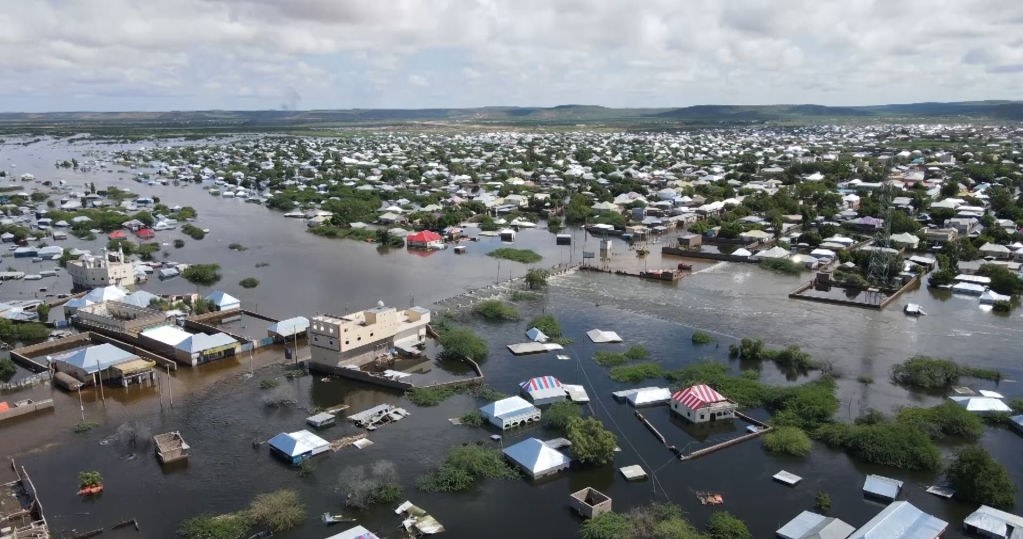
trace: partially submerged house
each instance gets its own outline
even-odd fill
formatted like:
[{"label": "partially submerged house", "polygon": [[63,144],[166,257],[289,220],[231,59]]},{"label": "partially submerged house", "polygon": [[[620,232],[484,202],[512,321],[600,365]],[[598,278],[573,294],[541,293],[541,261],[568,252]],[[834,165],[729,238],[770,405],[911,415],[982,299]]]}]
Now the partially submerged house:
[{"label": "partially submerged house", "polygon": [[670,407],[673,412],[693,423],[701,423],[734,418],[737,408],[737,404],[729,400],[709,386],[704,384],[699,384],[681,390],[672,395]]},{"label": "partially submerged house", "polygon": [[496,427],[505,430],[525,424],[539,421],[541,417],[540,409],[519,396],[513,396],[485,405],[479,409],[484,418]]},{"label": "partially submerged house", "polygon": [[187,365],[193,366],[236,354],[239,347],[238,341],[226,333],[206,334],[200,333],[192,334],[172,325],[165,325],[141,331],[138,336],[141,345],[153,351]]},{"label": "partially submerged house", "polygon": [[50,363],[57,372],[66,373],[85,385],[110,381],[124,385],[153,379],[155,362],[142,359],[137,355],[108,343],[90,346],[62,354],[49,357]]},{"label": "partially submerged house", "polygon": [[268,443],[272,454],[293,465],[299,465],[303,461],[315,455],[326,452],[330,447],[329,442],[306,430],[289,433],[281,433],[270,439]]},{"label": "partially submerged house", "polygon": [[359,525],[342,532],[328,537],[325,539],[380,539],[377,535],[360,525]]},{"label": "partially submerged house", "polygon": [[872,539],[882,537],[886,539],[939,539],[948,527],[947,522],[922,511],[907,501],[895,501],[886,506],[883,510],[853,533],[848,539]]},{"label": "partially submerged house", "polygon": [[864,495],[873,498],[889,502],[893,501],[898,497],[903,485],[902,481],[874,474],[869,474],[865,479],[862,490]]},{"label": "partially submerged house", "polygon": [[549,446],[537,438],[529,438],[504,449],[504,455],[531,478],[536,479],[548,476],[569,468],[571,459],[561,452]]},{"label": "partially submerged house", "polygon": [[523,395],[525,397],[535,405],[538,406],[566,400],[568,396],[561,382],[556,378],[552,376],[541,376],[532,378],[519,384]]},{"label": "partially submerged house", "polygon": [[372,362],[379,357],[389,355],[393,349],[410,349],[426,342],[426,328],[431,318],[430,310],[420,307],[414,307],[400,311],[393,307],[381,306],[342,316],[324,315],[313,317],[308,332],[311,353],[310,368],[331,373],[344,373],[345,368],[358,367]]},{"label": "partially submerged house", "polygon": [[852,526],[839,519],[822,515],[809,511],[804,511],[776,531],[776,536],[781,539],[845,539],[856,529]]},{"label": "partially submerged house", "polygon": [[963,522],[964,531],[976,534],[981,537],[1003,539],[1018,539],[1023,537],[1023,517],[993,508],[982,504],[978,509],[966,517]]},{"label": "partially submerged house", "polygon": [[216,310],[221,311],[239,310],[241,307],[240,300],[220,290],[213,292],[205,297],[204,299],[212,303]]},{"label": "partially submerged house", "polygon": [[310,324],[309,318],[299,316],[279,321],[270,325],[267,329],[268,337],[272,338],[276,342],[282,342],[294,339],[298,336],[306,333]]},{"label": "partially submerged house", "polygon": [[444,244],[443,237],[438,233],[428,230],[424,230],[406,236],[406,242],[409,249],[444,249]]}]

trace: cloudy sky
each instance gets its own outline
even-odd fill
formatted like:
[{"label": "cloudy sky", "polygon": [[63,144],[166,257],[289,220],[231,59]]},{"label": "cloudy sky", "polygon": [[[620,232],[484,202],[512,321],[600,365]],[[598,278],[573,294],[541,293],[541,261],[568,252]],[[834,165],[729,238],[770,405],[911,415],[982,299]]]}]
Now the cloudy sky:
[{"label": "cloudy sky", "polygon": [[375,108],[467,107],[491,105],[545,106],[572,103],[635,107],[729,104],[813,103],[838,105],[1023,98],[1023,0],[185,0],[10,0],[0,10],[0,111]]}]

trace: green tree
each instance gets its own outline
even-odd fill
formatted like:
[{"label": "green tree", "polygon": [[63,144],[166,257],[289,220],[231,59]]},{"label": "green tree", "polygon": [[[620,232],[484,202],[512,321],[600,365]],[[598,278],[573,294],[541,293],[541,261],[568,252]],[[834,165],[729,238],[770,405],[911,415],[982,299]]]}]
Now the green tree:
[{"label": "green tree", "polygon": [[711,539],[752,539],[752,535],[747,526],[743,521],[736,517],[725,511],[714,512],[709,520],[707,529]]},{"label": "green tree", "polygon": [[261,494],[254,499],[247,510],[248,517],[251,521],[264,526],[275,533],[286,531],[300,525],[305,518],[305,511],[304,504],[296,491],[289,489],[282,489],[273,492]]},{"label": "green tree", "polygon": [[627,517],[619,513],[609,512],[600,515],[591,519],[584,521],[580,528],[580,537],[583,539],[626,539],[631,537],[632,525]]},{"label": "green tree", "polygon": [[1011,508],[1015,503],[1015,485],[1004,467],[996,461],[980,446],[969,446],[960,451],[948,471],[948,478],[957,498],[974,504],[983,504],[1006,509]]},{"label": "green tree", "polygon": [[194,264],[185,269],[181,274],[183,278],[194,284],[206,285],[207,286],[214,284],[222,278],[219,272],[220,266],[217,264]]},{"label": "green tree", "polygon": [[576,225],[585,224],[593,212],[589,198],[581,194],[573,194],[565,210],[565,222],[570,225]]},{"label": "green tree", "polygon": [[441,357],[445,359],[458,360],[469,358],[478,362],[486,359],[488,352],[487,343],[468,328],[448,328],[440,333],[439,342],[443,349]]},{"label": "green tree", "polygon": [[564,434],[573,422],[581,419],[581,411],[579,405],[573,402],[567,401],[563,401],[552,404],[543,414],[543,420],[546,425]]},{"label": "green tree", "polygon": [[991,279],[990,288],[998,293],[1008,295],[1015,295],[1023,293],[1023,279],[1004,266],[993,264],[983,264],[978,272],[979,275],[987,276]]},{"label": "green tree", "polygon": [[7,382],[17,373],[17,368],[13,361],[8,358],[0,358],[0,382]]},{"label": "green tree", "polygon": [[50,305],[46,303],[41,303],[43,304],[38,305],[36,310],[38,317],[39,322],[45,323],[49,320],[49,316],[51,309]]},{"label": "green tree", "polygon": [[797,427],[789,426],[779,426],[766,433],[762,437],[762,441],[765,448],[772,453],[785,454],[795,456],[805,456],[810,453],[812,444],[810,439],[802,430]]},{"label": "green tree", "polygon": [[572,444],[572,452],[576,459],[585,464],[592,464],[601,465],[612,461],[617,442],[615,435],[604,427],[600,421],[594,418],[574,420],[569,424],[566,436]]}]

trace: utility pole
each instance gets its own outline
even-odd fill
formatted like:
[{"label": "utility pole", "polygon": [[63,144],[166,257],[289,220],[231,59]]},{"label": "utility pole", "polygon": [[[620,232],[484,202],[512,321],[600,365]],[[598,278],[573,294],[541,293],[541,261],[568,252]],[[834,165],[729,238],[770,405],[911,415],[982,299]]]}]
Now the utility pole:
[{"label": "utility pole", "polygon": [[173,401],[172,382],[169,365],[167,364],[166,369],[168,380],[168,392],[170,407],[173,408]]},{"label": "utility pole", "polygon": [[81,390],[81,384],[79,384],[77,389],[80,402],[81,420],[83,424],[85,423],[84,404],[82,397]]}]

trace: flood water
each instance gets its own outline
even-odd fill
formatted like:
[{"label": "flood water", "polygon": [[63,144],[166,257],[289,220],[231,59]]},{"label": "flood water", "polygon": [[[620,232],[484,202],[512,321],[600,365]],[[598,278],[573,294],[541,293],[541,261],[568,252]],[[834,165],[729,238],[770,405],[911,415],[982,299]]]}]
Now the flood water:
[{"label": "flood water", "polygon": [[[526,321],[494,325],[470,322],[489,342],[491,354],[482,367],[490,386],[511,394],[525,378],[547,374],[588,387],[591,412],[616,433],[622,450],[611,467],[575,470],[536,484],[521,480],[488,481],[473,491],[450,496],[418,492],[414,479],[442,459],[452,445],[488,440],[491,430],[454,426],[447,421],[484,403],[460,394],[433,408],[418,408],[396,393],[356,383],[308,376],[285,382],[283,350],[269,350],[252,361],[242,357],[176,373],[171,388],[107,388],[104,401],[91,391],[82,393],[87,417],[101,426],[84,434],[71,432],[80,417],[78,396],[40,385],[2,398],[55,398],[56,411],[0,425],[0,452],[28,468],[39,490],[53,531],[107,527],[126,518],[138,518],[144,537],[173,537],[179,521],[194,515],[240,510],[258,493],[284,487],[298,489],[307,505],[308,523],[283,537],[317,538],[341,531],[318,523],[319,513],[344,511],[336,480],[345,468],[385,460],[396,464],[405,484],[405,496],[432,513],[447,527],[446,537],[520,537],[525,524],[538,537],[574,537],[579,523],[566,504],[569,493],[590,485],[612,496],[616,511],[665,498],[681,505],[695,524],[702,525],[715,508],[698,505],[696,491],[721,492],[725,508],[747,522],[756,537],[771,537],[776,528],[811,505],[819,489],[832,495],[833,514],[858,527],[882,508],[859,495],[864,473],[879,473],[907,481],[903,498],[950,522],[948,537],[958,537],[962,517],[974,508],[922,492],[939,478],[865,465],[818,445],[807,459],[773,457],[753,440],[692,461],[678,462],[610,392],[624,387],[590,359],[595,351],[642,344],[669,370],[706,358],[727,362],[727,345],[742,336],[762,338],[771,346],[800,345],[817,358],[831,362],[839,376],[840,418],[852,418],[869,408],[890,412],[905,404],[930,405],[940,397],[910,393],[887,382],[891,365],[919,353],[1000,370],[1010,381],[1023,378],[1023,325],[1019,309],[1007,317],[981,309],[976,299],[914,289],[881,312],[790,299],[786,296],[806,278],[772,274],[750,264],[696,262],[695,273],[674,284],[583,271],[554,278],[544,299],[520,304],[525,320],[542,311],[556,315],[574,342],[566,347],[570,360],[560,361],[551,354],[513,358],[504,345],[523,341]],[[172,260],[192,263],[219,262],[225,275],[217,287],[241,298],[245,307],[277,317],[357,310],[377,303],[425,305],[526,272],[524,265],[501,262],[484,255],[500,243],[492,237],[470,244],[466,256],[447,251],[418,256],[401,249],[381,252],[372,244],[318,238],[304,231],[304,223],[241,201],[212,197],[197,187],[147,186],[129,180],[130,172],[55,170],[52,162],[84,153],[91,146],[44,142],[26,146],[0,145],[0,165],[16,176],[26,172],[75,185],[115,185],[198,210],[200,227],[212,229],[206,239],[196,242],[176,231],[157,232],[161,242],[185,239],[185,248],[166,247]],[[281,432],[301,429],[311,409],[349,403],[351,413],[384,402],[396,403],[412,411],[412,417],[369,433],[375,444],[363,450],[350,447],[316,459],[315,474],[305,479],[252,444]],[[193,449],[187,466],[161,469],[144,440],[134,449],[117,432],[120,425],[138,422],[138,432],[180,430]],[[659,406],[643,412],[672,443],[687,452],[732,434],[736,427],[686,428]],[[522,231],[514,243],[543,253],[545,265],[574,261],[597,244],[579,232],[574,247],[558,247],[547,231]],[[1023,484],[1022,438],[1005,429],[988,427],[981,444],[1006,466],[1017,485]],[[0,284],[0,298],[9,299],[65,291],[71,284],[63,272],[58,278]],[[392,507],[379,507],[352,514],[383,537],[400,537]],[[616,242],[618,267],[637,269],[675,266],[679,259],[651,254],[642,260]],[[105,478],[106,492],[91,501],[76,496],[78,470],[99,469]],[[293,407],[267,408],[258,381],[271,376],[283,381],[272,393],[297,401]],[[593,345],[583,334],[593,328],[616,330],[626,341],[623,345]],[[196,287],[179,278],[140,286],[155,293],[195,291]],[[616,467],[640,463],[652,478],[628,484]],[[782,468],[805,478],[792,489],[769,479]],[[696,328],[716,334],[719,343],[695,347],[689,339]],[[505,444],[530,436],[554,437],[539,426],[507,434]],[[1019,383],[979,383],[1012,396],[1023,396]],[[904,302],[919,303],[929,315],[914,319],[900,313]],[[337,425],[323,436],[332,440],[358,431],[351,425]],[[765,365],[764,378],[773,383],[792,383],[785,374]],[[38,264],[4,257],[3,265],[29,272]],[[245,291],[236,282],[251,275],[262,281],[258,288]],[[243,253],[227,250],[230,242],[247,246]],[[107,241],[102,237],[87,247],[98,251]],[[65,248],[84,244],[73,238],[61,243]],[[874,384],[859,384],[860,376],[872,377]],[[136,536],[133,531],[103,536]]]}]

